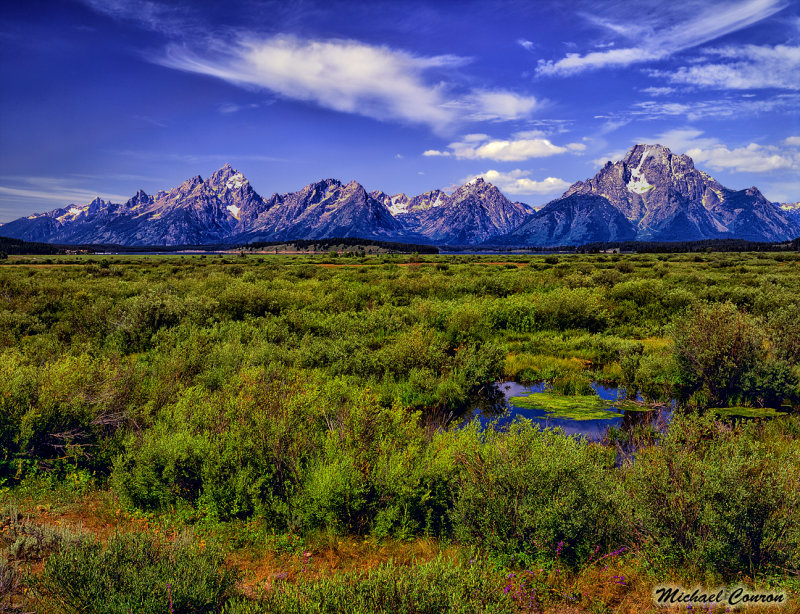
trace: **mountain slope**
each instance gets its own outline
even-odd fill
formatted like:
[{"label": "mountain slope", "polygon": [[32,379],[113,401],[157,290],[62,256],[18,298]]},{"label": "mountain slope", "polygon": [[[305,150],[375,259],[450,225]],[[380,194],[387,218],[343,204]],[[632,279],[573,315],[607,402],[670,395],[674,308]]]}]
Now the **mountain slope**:
[{"label": "mountain slope", "polygon": [[791,219],[800,224],[800,202],[793,203],[773,203],[780,208],[784,215]]},{"label": "mountain slope", "polygon": [[583,195],[574,194],[550,202],[510,234],[497,240],[498,243],[552,247],[568,245],[579,245],[592,242],[617,241],[633,240],[636,236],[636,229],[628,219],[604,197],[595,195]]},{"label": "mountain slope", "polygon": [[141,190],[124,204],[115,204],[98,199],[83,207],[72,205],[66,208],[14,221],[2,227],[5,235],[30,241],[37,240],[69,244],[92,243],[114,243],[124,245],[171,245],[220,243],[228,239],[240,223],[240,218],[248,219],[256,216],[265,206],[263,199],[254,191],[247,180],[227,164],[205,181],[198,175],[169,191],[162,191],[151,197]]},{"label": "mountain slope", "polygon": [[766,200],[756,188],[739,191],[730,190],[705,173],[696,169],[691,158],[686,155],[676,155],[664,146],[639,144],[633,147],[623,159],[614,163],[608,162],[593,178],[574,184],[564,193],[564,197],[574,195],[602,195],[636,227],[638,240],[690,240],[733,237],[759,241],[780,241],[790,239],[800,234],[800,228],[780,209]]},{"label": "mountain slope", "polygon": [[393,217],[386,205],[369,195],[361,185],[354,181],[344,185],[333,178],[308,185],[298,192],[281,195],[275,194],[266,203],[264,211],[251,222],[249,228],[241,227],[240,238],[265,241],[304,238],[352,237],[373,238],[395,238],[403,234],[404,224]]},{"label": "mountain slope", "polygon": [[436,244],[475,244],[510,232],[528,218],[532,211],[526,204],[510,202],[495,186],[478,178],[460,187],[451,196],[440,190],[433,190],[412,198],[402,194],[389,196],[382,192],[372,192],[373,196],[385,204],[398,220],[402,221],[408,233],[421,236]]}]

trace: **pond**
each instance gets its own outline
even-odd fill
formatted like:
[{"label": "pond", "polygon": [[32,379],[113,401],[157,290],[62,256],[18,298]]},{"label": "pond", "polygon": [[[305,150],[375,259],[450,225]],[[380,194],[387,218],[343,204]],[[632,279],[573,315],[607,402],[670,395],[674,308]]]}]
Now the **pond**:
[{"label": "pond", "polygon": [[480,421],[482,427],[500,429],[506,427],[518,417],[530,419],[544,428],[560,427],[567,435],[581,436],[591,440],[600,440],[609,427],[628,429],[637,425],[653,423],[657,420],[667,423],[672,413],[672,405],[654,407],[638,404],[625,398],[624,391],[614,387],[607,387],[595,382],[591,385],[597,396],[566,396],[554,394],[548,391],[544,383],[526,385],[514,382],[497,382],[493,389],[484,392],[471,410],[457,417],[453,422],[457,425],[466,423],[476,418]]},{"label": "pond", "polygon": [[[636,427],[650,424],[662,429],[668,425],[678,406],[675,401],[652,406],[642,403],[641,396],[633,400],[626,399],[624,389],[592,383],[593,395],[567,396],[550,392],[545,383],[527,385],[514,382],[497,382],[476,396],[467,411],[451,418],[450,424],[455,426],[464,425],[477,418],[483,428],[503,429],[519,417],[529,419],[543,428],[561,428],[565,434],[584,437],[589,440],[600,441],[610,426],[629,432]],[[769,419],[785,415],[790,408],[773,409],[769,408],[727,407],[710,409],[724,422],[731,424],[743,420]]]}]

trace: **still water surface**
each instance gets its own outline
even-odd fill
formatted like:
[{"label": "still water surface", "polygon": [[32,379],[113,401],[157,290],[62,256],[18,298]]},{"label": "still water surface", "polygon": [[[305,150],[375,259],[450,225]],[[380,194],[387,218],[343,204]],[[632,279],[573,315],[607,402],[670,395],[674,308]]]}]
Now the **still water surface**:
[{"label": "still water surface", "polygon": [[544,392],[546,388],[544,383],[525,385],[514,382],[497,382],[493,390],[483,396],[472,410],[458,417],[455,421],[455,425],[464,424],[477,418],[483,428],[501,429],[506,427],[518,417],[529,419],[543,428],[560,428],[568,435],[582,436],[590,440],[600,440],[609,427],[626,429],[636,425],[650,423],[659,418],[669,419],[672,411],[670,407],[646,411],[636,410],[627,410],[614,407],[613,401],[624,398],[624,392],[615,387],[607,387],[594,382],[592,386],[600,398],[611,402],[611,411],[618,412],[619,416],[606,419],[582,420],[555,417],[551,414],[543,410],[519,407],[510,402],[511,397],[526,396],[532,393]]}]

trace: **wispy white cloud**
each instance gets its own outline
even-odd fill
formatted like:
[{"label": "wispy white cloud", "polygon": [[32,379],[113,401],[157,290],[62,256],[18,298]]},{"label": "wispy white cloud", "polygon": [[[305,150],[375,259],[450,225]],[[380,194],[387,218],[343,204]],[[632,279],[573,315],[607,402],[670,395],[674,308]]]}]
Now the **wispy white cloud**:
[{"label": "wispy white cloud", "polygon": [[307,101],[332,110],[360,115],[380,120],[391,120],[426,125],[438,131],[444,131],[459,123],[478,121],[510,121],[528,118],[540,103],[535,97],[501,89],[476,89],[458,94],[454,85],[432,75],[467,65],[471,59],[452,55],[422,56],[384,46],[376,46],[353,40],[311,40],[285,35],[263,38],[251,33],[237,33],[232,41],[213,40],[204,46],[177,44],[169,45],[164,55],[153,58],[159,64],[179,70],[212,76],[246,88],[266,89],[288,99]]},{"label": "wispy white cloud", "polygon": [[134,118],[152,125],[161,128],[165,128],[169,125],[152,117],[142,115],[134,115]]},{"label": "wispy white cloud", "polygon": [[705,12],[681,23],[660,26],[647,23],[640,25],[633,19],[622,26],[597,18],[595,22],[627,38],[637,38],[643,42],[632,47],[611,49],[586,53],[570,53],[558,60],[539,60],[536,73],[542,76],[566,76],[589,70],[611,67],[625,67],[633,64],[663,59],[677,52],[704,44],[723,36],[752,25],[778,12],[786,6],[785,0],[745,0],[734,4],[726,3],[707,8]]},{"label": "wispy white cloud", "polygon": [[[265,89],[287,99],[309,102],[328,109],[379,119],[426,125],[439,132],[446,132],[456,125],[472,122],[525,120],[540,107],[540,101],[534,96],[501,88],[475,87],[467,90],[462,83],[448,77],[448,73],[472,62],[471,58],[450,55],[424,56],[399,49],[347,39],[308,39],[289,34],[268,35],[240,30],[218,30],[212,35],[208,25],[201,24],[193,11],[183,5],[152,0],[81,0],[95,10],[118,20],[137,21],[142,27],[168,35],[173,42],[162,53],[148,54],[147,58],[158,64],[179,70],[211,76],[248,89]],[[277,28],[296,9],[275,6]],[[249,105],[225,104],[219,108],[222,114],[238,112]],[[534,42],[521,39],[518,44],[529,50],[534,47]]]},{"label": "wispy white cloud", "polygon": [[529,40],[523,39],[518,39],[517,42],[522,48],[528,51],[533,52],[536,47],[535,43]]},{"label": "wispy white cloud", "polygon": [[252,109],[259,108],[260,105],[255,103],[243,104],[226,103],[219,107],[219,112],[224,115],[231,115],[243,110],[248,110]]},{"label": "wispy white cloud", "polygon": [[98,197],[104,200],[120,203],[127,201],[130,196],[105,192],[100,192],[78,185],[79,181],[72,177],[15,177],[5,176],[0,179],[3,183],[0,187],[0,193],[3,197],[4,204],[14,206],[8,208],[20,211],[12,217],[18,217],[23,210],[27,212],[49,210],[63,207],[69,204],[86,204]]},{"label": "wispy white cloud", "polygon": [[441,87],[428,85],[423,77],[425,71],[434,68],[453,68],[465,64],[465,59],[450,55],[422,57],[384,47],[376,47],[349,40],[302,40],[292,36],[278,36],[261,40],[251,35],[241,35],[237,41],[226,45],[216,42],[200,52],[183,45],[171,45],[157,62],[172,68],[216,77],[241,86],[263,88],[288,98],[312,102],[333,110],[359,114],[378,119],[397,119],[439,127],[447,126],[455,120],[454,113],[445,107],[446,99]]},{"label": "wispy white cloud", "polygon": [[568,53],[563,59],[556,61],[539,60],[536,71],[539,76],[566,76],[578,73],[586,70],[617,66],[627,66],[634,63],[656,60],[666,57],[668,53],[656,49],[626,48],[624,49],[613,49],[606,51],[597,51],[582,55],[578,53]]},{"label": "wispy white cloud", "polygon": [[744,45],[739,47],[729,47],[705,50],[704,55],[706,61],[682,67],[673,72],[665,71],[651,71],[652,75],[659,78],[665,78],[674,83],[728,90],[740,90],[770,88],[800,90],[800,46],[779,45],[771,46]]},{"label": "wispy white cloud", "polygon": [[742,95],[730,96],[685,102],[647,100],[632,104],[629,108],[619,112],[595,116],[595,119],[601,119],[615,128],[635,120],[647,120],[682,117],[690,121],[712,118],[718,119],[722,118],[733,119],[755,115],[796,109],[800,101],[800,95],[793,93],[785,93],[767,97],[749,98]]},{"label": "wispy white cloud", "polygon": [[443,151],[435,150],[429,150],[423,153],[424,156],[452,156],[458,159],[484,159],[507,162],[524,160],[562,154],[569,151],[578,152],[585,150],[584,143],[571,143],[565,146],[555,145],[538,131],[526,131],[515,135],[509,139],[496,139],[484,134],[472,134],[466,135],[459,140],[448,145],[448,150]]},{"label": "wispy white cloud", "polygon": [[784,139],[783,144],[790,146],[796,146],[800,147],[800,136],[791,136]]},{"label": "wispy white cloud", "polygon": [[751,143],[743,147],[738,147],[731,149],[722,144],[704,148],[690,148],[685,152],[699,164],[705,164],[710,168],[717,170],[731,170],[739,172],[765,172],[783,169],[795,169],[800,170],[800,157],[787,154],[774,146],[764,146],[755,143]]},{"label": "wispy white cloud", "polygon": [[109,16],[116,20],[136,22],[149,30],[169,34],[179,31],[185,32],[190,29],[194,29],[193,13],[188,8],[177,3],[166,3],[149,0],[81,0],[87,5],[96,11]]},{"label": "wispy white cloud", "polygon": [[163,160],[176,161],[188,163],[219,164],[220,166],[227,162],[232,163],[239,161],[278,162],[287,162],[287,158],[257,154],[221,153],[186,153],[142,150],[115,150],[110,153],[122,156],[140,159],[153,160]]},{"label": "wispy white cloud", "polygon": [[454,107],[464,109],[467,113],[467,119],[475,121],[511,121],[526,118],[539,106],[539,102],[534,96],[526,96],[503,90],[476,90],[469,94],[462,100],[450,105]]},{"label": "wispy white cloud", "polygon": [[594,13],[584,12],[580,12],[579,16],[596,26],[628,39],[640,39],[654,35],[653,27],[646,21],[639,23],[632,18],[622,22],[618,22],[611,19]]},{"label": "wispy white cloud", "polygon": [[533,126],[537,126],[542,135],[549,134],[560,134],[568,132],[574,123],[574,120],[556,119],[530,119],[527,123]]},{"label": "wispy white cloud", "polygon": [[676,89],[672,87],[648,87],[640,90],[641,92],[650,96],[664,96],[675,93]]},{"label": "wispy white cloud", "polygon": [[624,157],[627,152],[624,150],[619,149],[614,151],[609,152],[604,155],[594,159],[590,161],[593,167],[600,167],[606,164],[606,162],[610,161],[614,162],[620,160]]},{"label": "wispy white cloud", "polygon": [[532,171],[517,169],[507,172],[492,170],[465,178],[463,182],[467,182],[479,177],[499,188],[503,192],[514,196],[535,195],[556,195],[564,192],[571,184],[559,178],[549,177],[538,181],[531,178]]},{"label": "wispy white cloud", "polygon": [[454,155],[458,158],[469,159],[487,159],[499,161],[518,161],[541,157],[546,157],[566,152],[567,148],[555,145],[547,139],[538,138],[534,139],[502,140],[492,140],[481,143],[466,143],[456,142],[449,145],[453,150]]}]

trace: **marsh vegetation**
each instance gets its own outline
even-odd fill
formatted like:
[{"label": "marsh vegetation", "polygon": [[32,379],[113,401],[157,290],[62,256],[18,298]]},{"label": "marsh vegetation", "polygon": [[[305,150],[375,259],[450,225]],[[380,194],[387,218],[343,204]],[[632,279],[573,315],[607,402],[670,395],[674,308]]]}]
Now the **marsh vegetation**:
[{"label": "marsh vegetation", "polygon": [[[800,256],[791,253],[717,254],[494,256],[11,256],[0,265],[0,485],[2,489],[0,607],[43,611],[232,612],[351,611],[542,611],[567,605],[587,611],[647,611],[653,584],[680,581],[711,585],[741,581],[799,591],[800,540]],[[635,413],[650,406],[670,407],[670,425],[631,418],[606,430],[601,442],[568,436],[540,421],[515,420],[487,429],[480,420],[455,421],[502,380],[541,387],[515,403],[572,418],[604,418],[611,405],[596,394],[598,384],[626,391],[612,406]]]}]

